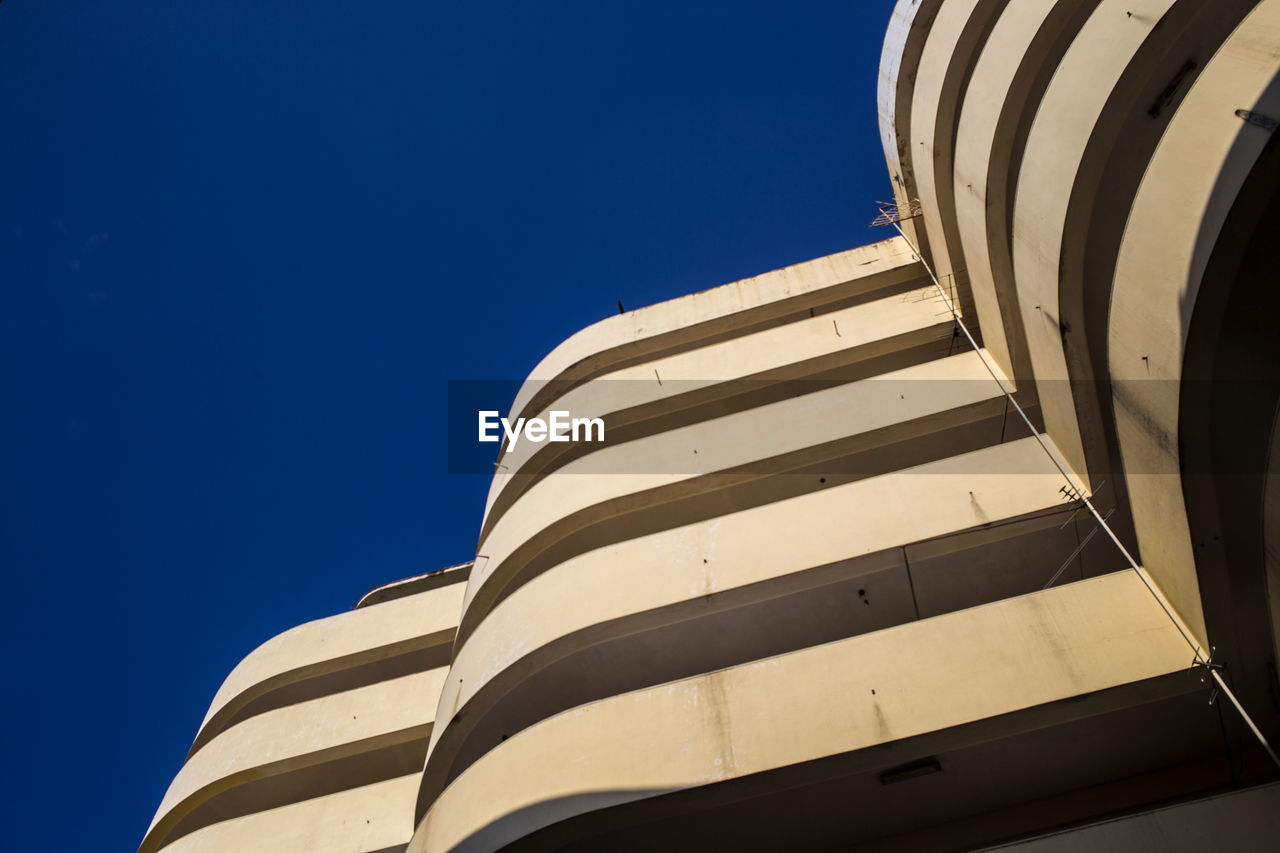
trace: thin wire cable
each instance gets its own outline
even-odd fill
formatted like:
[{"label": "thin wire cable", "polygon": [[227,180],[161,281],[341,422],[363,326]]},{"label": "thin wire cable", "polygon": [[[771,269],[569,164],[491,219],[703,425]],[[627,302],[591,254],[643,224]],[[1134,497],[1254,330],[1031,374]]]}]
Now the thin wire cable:
[{"label": "thin wire cable", "polygon": [[[1089,532],[1071,553],[1041,590],[1047,590],[1054,584],[1070,565],[1082,552],[1099,530],[1096,526]],[[1104,518],[1109,518],[1114,511],[1114,508],[1107,512]]]},{"label": "thin wire cable", "polygon": [[[898,220],[890,222],[928,274],[939,295],[951,313],[953,319],[1007,399],[1012,405],[1037,442],[1066,481],[1069,492],[1094,518],[1102,530],[1106,533],[1193,652],[1194,665],[1203,666],[1213,679],[1217,687],[1229,700],[1276,765],[1280,768],[1280,758],[1220,674],[1219,668],[1212,663],[1212,651],[1208,656],[1127,549],[1104,518],[1093,505],[1082,484],[1077,484],[1065,465],[1046,442],[1016,399],[997,369],[976,341],[930,265],[903,230]],[[881,214],[888,216],[887,208],[882,208]]]}]

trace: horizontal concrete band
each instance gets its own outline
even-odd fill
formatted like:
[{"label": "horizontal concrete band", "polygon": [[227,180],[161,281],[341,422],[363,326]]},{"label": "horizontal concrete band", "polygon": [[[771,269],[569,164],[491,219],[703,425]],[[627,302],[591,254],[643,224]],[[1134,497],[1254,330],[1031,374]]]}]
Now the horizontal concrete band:
[{"label": "horizontal concrete band", "polygon": [[200,730],[188,754],[188,759],[226,729],[244,720],[265,712],[384,681],[449,665],[456,628],[449,629],[366,650],[308,666],[292,669],[258,683],[229,700]]},{"label": "horizontal concrete band", "polygon": [[602,320],[568,338],[537,365],[511,407],[512,413],[529,418],[547,407],[547,403],[583,382],[634,362],[672,354],[800,318],[814,308],[862,293],[920,278],[921,269],[903,241],[892,239],[788,267]]},{"label": "horizontal concrete band", "polygon": [[585,454],[708,418],[709,411],[718,417],[807,391],[805,379],[827,376],[846,381],[888,371],[887,362],[898,368],[944,356],[952,336],[952,320],[934,289],[917,287],[725,341],[607,373],[562,395],[538,414],[546,420],[551,409],[569,412],[574,417],[602,417],[607,444],[520,442],[505,451],[490,488],[481,535],[481,547],[489,530],[516,498],[543,477]]},{"label": "horizontal concrete band", "polygon": [[[199,804],[168,830],[165,837],[175,843],[205,830],[214,830],[230,821],[269,814],[299,803],[325,799],[346,791],[367,788],[385,780],[411,776],[416,783],[424,756],[430,724],[416,729],[399,733],[396,738],[380,738],[375,742],[354,742],[343,748],[328,751],[317,758],[317,763],[293,766],[278,774],[274,766],[264,766],[261,771],[226,780],[235,784],[214,797]],[[329,799],[328,804],[333,807],[360,801]]]},{"label": "horizontal concrete band", "polygon": [[[922,434],[937,435],[954,426],[1005,415],[1005,400],[976,353],[971,352],[647,437],[579,459],[530,489],[491,532],[469,581],[457,643],[462,645],[484,614],[516,586],[556,562],[609,542],[581,532],[612,525],[614,540],[639,534],[626,517],[651,507],[676,508],[673,501],[746,484]],[[693,458],[702,474],[650,473],[573,477],[568,475],[596,470],[642,470],[641,461],[657,472],[685,470]],[[933,444],[937,456],[956,452],[943,441]],[[998,422],[988,444],[999,440],[1002,430]],[[734,508],[728,493],[719,512]]]},{"label": "horizontal concrete band", "polygon": [[155,851],[179,834],[190,833],[221,820],[416,771],[421,767],[441,686],[448,670],[442,667],[271,710],[245,720],[227,729],[190,758],[172,782],[139,849],[144,853]]},{"label": "horizontal concrete band", "polygon": [[[614,544],[568,560],[522,586],[488,615],[456,657],[441,698],[442,724],[435,729],[419,802],[420,814],[447,783],[493,744],[547,715],[607,695],[1042,588],[1071,555],[1079,540],[1061,496],[1062,478],[1034,439],[1027,439],[776,502]],[[1123,563],[1103,558],[1091,563],[1090,575],[1118,569]],[[903,506],[928,506],[927,512],[902,513]]]},{"label": "horizontal concrete band", "polygon": [[417,786],[417,772],[304,800],[264,811],[225,820],[192,832],[163,847],[163,853],[201,853],[205,851],[235,851],[239,853],[277,853],[282,850],[304,850],[310,853],[390,853],[403,849],[412,835],[412,804]]},{"label": "horizontal concrete band", "polygon": [[299,625],[272,638],[251,652],[232,670],[218,690],[203,721],[197,743],[201,745],[236,718],[245,707],[277,688],[433,646],[446,640],[456,628],[465,588],[461,582],[414,596],[386,602],[377,608],[364,608]]},{"label": "horizontal concrete band", "polygon": [[360,609],[404,598],[466,581],[473,563],[468,561],[384,584],[369,591],[354,605],[352,609]]},{"label": "horizontal concrete band", "polygon": [[469,768],[440,796],[415,835],[410,851],[488,851],[587,810],[726,780],[868,747],[1173,672],[1186,667],[1188,649],[1177,629],[1134,572],[1124,572],[916,622],[615,697],[564,712],[509,738]]}]

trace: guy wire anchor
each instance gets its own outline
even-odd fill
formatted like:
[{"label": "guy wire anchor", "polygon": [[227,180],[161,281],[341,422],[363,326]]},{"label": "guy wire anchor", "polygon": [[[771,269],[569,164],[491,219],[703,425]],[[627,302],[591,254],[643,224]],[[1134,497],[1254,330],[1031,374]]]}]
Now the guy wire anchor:
[{"label": "guy wire anchor", "polygon": [[1212,677],[1213,684],[1208,703],[1210,707],[1214,705],[1219,694],[1219,686],[1222,676],[1214,674],[1225,671],[1225,665],[1213,662],[1216,656],[1216,646],[1211,646],[1208,659],[1201,661],[1198,656],[1193,659],[1190,669],[1193,673],[1199,671],[1201,684],[1208,683]]},{"label": "guy wire anchor", "polygon": [[1250,716],[1245,712],[1241,703],[1224,679],[1225,664],[1214,663],[1216,647],[1211,646],[1208,658],[1201,661],[1201,653],[1197,652],[1193,660],[1190,671],[1194,672],[1199,670],[1202,684],[1211,678],[1214,686],[1209,699],[1210,706],[1214,704],[1220,693],[1226,697],[1239,713],[1242,720],[1248,727],[1254,736],[1276,765],[1280,768],[1280,759],[1267,739]]},{"label": "guy wire anchor", "polygon": [[1059,493],[1063,495],[1063,499],[1083,507],[1085,500],[1085,495],[1069,483],[1064,485],[1059,489]]},{"label": "guy wire anchor", "polygon": [[[1059,531],[1063,530],[1069,525],[1075,521],[1080,511],[1085,508],[1082,500],[1077,500],[1075,509],[1070,514],[1065,522],[1059,527]],[[1098,488],[1093,490],[1093,495],[1095,499],[1107,482],[1104,480],[1099,483]],[[1104,520],[1110,516],[1111,512],[1114,512],[1114,508],[1104,516]]]}]

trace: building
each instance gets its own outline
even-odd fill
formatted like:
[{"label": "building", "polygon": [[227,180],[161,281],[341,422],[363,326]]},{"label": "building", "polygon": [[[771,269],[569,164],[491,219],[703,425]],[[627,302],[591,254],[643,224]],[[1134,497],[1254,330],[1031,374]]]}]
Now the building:
[{"label": "building", "polygon": [[[1278,770],[1225,698],[1208,705],[1216,672],[1267,738],[1279,740],[1280,478],[1271,473],[1280,393],[1274,246],[1280,234],[1280,0],[900,0],[887,38],[879,83],[881,122],[901,236],[604,320],[570,338],[536,367],[511,409],[528,417],[556,407],[605,417],[610,438],[604,445],[526,444],[505,454],[489,495],[476,562],[375,589],[351,612],[292,629],[256,650],[227,678],[141,846],[150,851],[881,850],[1274,849],[1280,829]],[[1141,567],[1133,568],[1080,500],[1086,495]],[[971,348],[946,306],[952,301],[981,349]]]}]

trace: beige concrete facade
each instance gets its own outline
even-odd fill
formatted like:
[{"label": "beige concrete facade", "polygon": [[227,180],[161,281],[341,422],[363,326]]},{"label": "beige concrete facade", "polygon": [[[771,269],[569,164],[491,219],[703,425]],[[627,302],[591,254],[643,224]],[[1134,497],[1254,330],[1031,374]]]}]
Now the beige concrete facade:
[{"label": "beige concrete facade", "polygon": [[438,698],[447,675],[469,564],[374,591],[352,612],[299,626],[264,643],[237,666],[219,689],[185,763],[170,786],[140,848],[144,851],[297,850],[369,853],[403,847],[413,832],[412,814]]},{"label": "beige concrete facade", "polygon": [[[1271,471],[1280,391],[1280,344],[1260,318],[1280,310],[1272,267],[1280,217],[1280,0],[900,0],[886,39],[879,84],[880,127],[903,232],[880,242],[606,319],[569,338],[535,367],[510,408],[512,418],[564,410],[607,422],[604,444],[522,444],[504,453],[485,505],[475,562],[378,588],[350,612],[290,630],[250,654],[221,687],[140,848],[163,851],[920,850],[1194,849],[1195,839],[1230,839],[1233,850],[1275,849],[1276,772],[1231,708],[1211,708],[1192,656],[1212,650],[1260,730],[1280,739],[1276,475]],[[1139,565],[1134,569],[1072,496],[1085,490]],[[929,272],[935,271],[980,348],[960,337]],[[1028,412],[1033,436],[1001,386]]]}]

